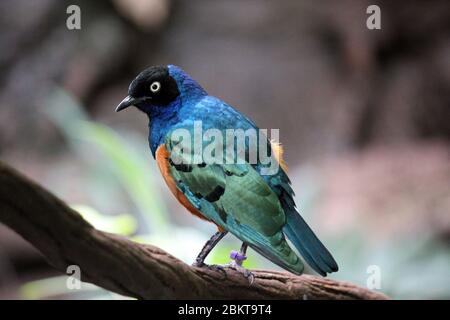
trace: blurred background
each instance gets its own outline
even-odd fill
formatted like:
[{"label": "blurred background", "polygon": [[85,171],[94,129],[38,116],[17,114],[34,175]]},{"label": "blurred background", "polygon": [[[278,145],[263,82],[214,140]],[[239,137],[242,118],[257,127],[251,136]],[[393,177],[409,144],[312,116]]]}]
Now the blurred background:
[{"label": "blurred background", "polygon": [[[379,275],[378,290],[394,298],[450,298],[450,3],[446,0],[396,2],[392,1],[232,0],[113,0],[109,1],[5,0],[0,2],[0,159],[46,187],[72,206],[97,228],[121,234],[138,241],[155,245],[190,263],[216,228],[189,215],[175,200],[162,180],[147,146],[147,120],[140,113],[131,111],[116,114],[113,110],[126,94],[129,83],[139,71],[153,64],[173,64],[181,66],[212,94],[228,102],[253,119],[262,128],[279,128],[300,211],[334,255],[341,269],[330,277],[365,286]],[[84,283],[81,290],[67,290],[66,277],[50,268],[40,254],[7,227],[0,225],[0,299],[119,299],[123,297]],[[239,249],[240,242],[229,234],[208,259],[208,263],[226,263],[230,249]],[[381,30],[368,30],[366,7],[375,3],[381,7]],[[81,30],[68,30],[66,8],[76,3],[81,10]],[[250,250],[247,268],[278,268]]]}]

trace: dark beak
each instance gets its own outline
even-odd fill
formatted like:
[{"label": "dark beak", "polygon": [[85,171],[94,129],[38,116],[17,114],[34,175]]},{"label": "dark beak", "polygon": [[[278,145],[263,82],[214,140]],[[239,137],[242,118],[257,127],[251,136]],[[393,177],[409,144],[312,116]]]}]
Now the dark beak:
[{"label": "dark beak", "polygon": [[128,96],[124,98],[116,108],[115,111],[118,112],[129,107],[130,106],[134,105],[136,101],[134,98],[128,95]]}]

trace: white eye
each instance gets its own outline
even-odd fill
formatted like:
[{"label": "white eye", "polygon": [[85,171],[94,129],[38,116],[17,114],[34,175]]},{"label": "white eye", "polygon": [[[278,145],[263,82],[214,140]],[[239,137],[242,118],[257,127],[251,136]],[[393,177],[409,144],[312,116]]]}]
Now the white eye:
[{"label": "white eye", "polygon": [[161,86],[160,82],[157,81],[153,82],[150,86],[150,90],[154,93],[158,92],[160,90]]}]

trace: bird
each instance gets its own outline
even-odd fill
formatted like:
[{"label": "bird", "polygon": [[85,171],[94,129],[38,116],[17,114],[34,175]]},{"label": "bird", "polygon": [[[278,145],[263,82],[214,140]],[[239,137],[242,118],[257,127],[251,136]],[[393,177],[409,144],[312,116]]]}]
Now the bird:
[{"label": "bird", "polygon": [[[249,142],[244,143],[244,158],[236,162],[237,156],[230,161],[219,162],[193,161],[185,158],[185,154],[192,154],[192,150],[184,151],[179,147],[180,139],[176,138],[175,132],[193,132],[195,123],[201,122],[203,129],[214,129],[222,134],[228,129],[259,130],[255,123],[236,109],[220,99],[209,94],[202,86],[180,67],[173,65],[155,65],[142,70],[130,83],[127,96],[119,103],[114,111],[118,112],[133,106],[147,115],[149,122],[149,131],[148,140],[151,153],[155,160],[165,182],[178,201],[192,214],[217,226],[217,231],[206,243],[192,265],[204,268],[206,257],[228,232],[243,242],[240,250],[230,252],[231,262],[228,266],[240,271],[246,276],[253,275],[242,266],[249,247],[282,268],[298,276],[304,272],[304,261],[321,276],[338,271],[338,265],[331,254],[318,238],[299,213],[294,200],[295,195],[287,171],[287,167],[283,159],[283,147],[265,137],[258,139],[264,142],[278,164],[276,171],[269,174],[263,174],[264,166],[259,160],[251,161],[245,157],[249,152]],[[214,148],[214,141],[210,141]]]}]

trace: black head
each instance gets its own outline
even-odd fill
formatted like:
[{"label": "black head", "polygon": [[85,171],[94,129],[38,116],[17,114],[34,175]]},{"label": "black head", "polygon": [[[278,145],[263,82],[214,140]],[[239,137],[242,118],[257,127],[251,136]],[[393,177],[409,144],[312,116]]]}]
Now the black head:
[{"label": "black head", "polygon": [[139,74],[131,83],[128,90],[128,96],[116,107],[116,112],[120,111],[128,107],[133,105],[144,111],[147,106],[166,106],[177,98],[180,94],[175,79],[170,76],[168,66],[154,66],[146,69]]}]

